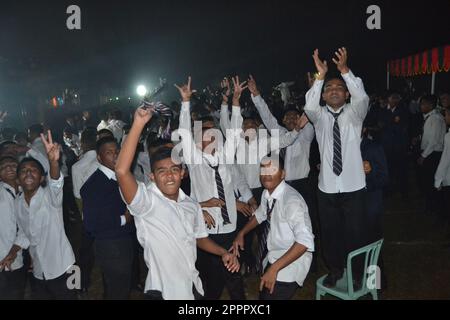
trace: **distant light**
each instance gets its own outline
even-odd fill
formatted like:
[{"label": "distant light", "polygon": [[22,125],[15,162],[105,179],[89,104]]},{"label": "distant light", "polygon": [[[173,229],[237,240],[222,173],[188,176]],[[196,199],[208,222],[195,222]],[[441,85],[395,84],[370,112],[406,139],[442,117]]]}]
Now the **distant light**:
[{"label": "distant light", "polygon": [[131,97],[129,97],[128,100],[131,100]]},{"label": "distant light", "polygon": [[119,99],[119,97],[116,97],[116,101],[120,100]]},{"label": "distant light", "polygon": [[144,97],[147,93],[148,92],[146,87],[144,85],[140,85],[137,87],[137,91],[136,91],[139,96]]},{"label": "distant light", "polygon": [[110,101],[112,101],[111,97],[109,100]]},{"label": "distant light", "polygon": [[76,98],[78,98],[78,95],[76,94],[73,96]]}]

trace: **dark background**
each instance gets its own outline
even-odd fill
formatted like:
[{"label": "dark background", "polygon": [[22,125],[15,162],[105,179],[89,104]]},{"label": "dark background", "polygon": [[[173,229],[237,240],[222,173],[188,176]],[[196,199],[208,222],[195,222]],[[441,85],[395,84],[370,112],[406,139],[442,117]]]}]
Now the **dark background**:
[{"label": "dark background", "polygon": [[[135,87],[142,82],[151,87],[157,85],[159,77],[167,78],[170,85],[182,81],[191,74],[196,88],[218,81],[224,75],[252,73],[261,85],[270,86],[284,80],[303,80],[305,72],[314,70],[311,54],[316,47],[320,49],[321,56],[329,62],[336,47],[345,46],[349,49],[349,65],[364,81],[368,92],[379,92],[385,89],[386,77],[386,60],[398,58],[449,43],[449,0],[415,1],[275,1],[271,0],[225,1],[147,1],[59,0],[55,1],[1,1],[0,9],[0,109],[12,110],[18,106],[32,108],[37,101],[59,94],[65,88],[77,88],[86,102],[93,104],[98,93],[107,89],[129,95],[135,94]],[[81,7],[82,30],[69,31],[66,27],[66,7],[74,3]],[[381,7],[381,30],[366,29],[367,7],[374,3]],[[448,73],[437,76],[437,90],[448,89]],[[429,88],[431,75],[414,78],[418,86]]]}]

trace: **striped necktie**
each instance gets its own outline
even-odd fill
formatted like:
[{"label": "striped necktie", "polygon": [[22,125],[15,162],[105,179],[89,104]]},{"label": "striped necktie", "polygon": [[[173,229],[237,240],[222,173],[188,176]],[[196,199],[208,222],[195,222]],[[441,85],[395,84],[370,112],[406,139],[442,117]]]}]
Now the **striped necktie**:
[{"label": "striped necktie", "polygon": [[267,241],[268,235],[270,230],[270,226],[271,214],[274,208],[277,199],[273,199],[272,205],[270,208],[269,203],[269,201],[267,201],[266,209],[267,215],[267,219],[265,220],[261,226],[262,227],[262,231],[260,236],[257,255],[257,266],[256,266],[258,275],[259,274],[263,274],[264,273],[263,266],[263,262],[268,252]]},{"label": "striped necktie", "polygon": [[231,223],[227,209],[223,184],[222,181],[218,168],[219,168],[219,165],[215,166],[211,166],[211,167],[215,172],[215,178],[217,187],[218,195],[220,200],[224,201],[225,204],[221,207],[221,212],[224,223],[224,225],[229,224]]},{"label": "striped necktie", "polygon": [[338,113],[335,113],[331,112],[328,108],[328,111],[332,114],[334,118],[333,133],[333,171],[337,177],[338,176],[342,173],[342,154],[341,141],[340,130],[338,122],[338,117],[341,115],[342,111]]}]

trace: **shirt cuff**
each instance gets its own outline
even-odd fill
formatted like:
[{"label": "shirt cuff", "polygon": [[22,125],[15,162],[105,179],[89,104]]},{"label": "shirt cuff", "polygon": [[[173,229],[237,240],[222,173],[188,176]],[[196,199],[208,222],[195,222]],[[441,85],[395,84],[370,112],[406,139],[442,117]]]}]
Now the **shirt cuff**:
[{"label": "shirt cuff", "polygon": [[126,224],[126,220],[125,215],[121,215],[120,219],[121,217],[121,226],[124,226]]},{"label": "shirt cuff", "polygon": [[190,108],[190,102],[184,101],[186,102],[182,102],[181,106],[181,110],[184,111],[191,111],[189,110]]}]

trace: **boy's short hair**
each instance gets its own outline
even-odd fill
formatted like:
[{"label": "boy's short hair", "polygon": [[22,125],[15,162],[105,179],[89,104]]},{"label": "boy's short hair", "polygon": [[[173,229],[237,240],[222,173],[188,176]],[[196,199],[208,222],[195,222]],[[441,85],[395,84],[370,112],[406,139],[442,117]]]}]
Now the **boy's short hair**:
[{"label": "boy's short hair", "polygon": [[[156,162],[169,158],[172,158],[172,155],[173,147],[166,147],[164,146],[157,149],[157,150],[150,155],[151,171],[154,172]],[[181,163],[180,166],[181,168]]]},{"label": "boy's short hair", "polygon": [[108,137],[110,136],[102,138],[101,139],[97,141],[96,146],[96,150],[97,154],[99,153],[102,146],[109,143],[114,143],[118,146],[119,146],[117,140],[113,137]]},{"label": "boy's short hair", "polygon": [[17,168],[17,173],[18,175],[24,164],[30,162],[35,163],[39,170],[42,176],[45,176],[46,174],[45,170],[42,164],[36,159],[32,157],[26,157],[20,161]]}]

